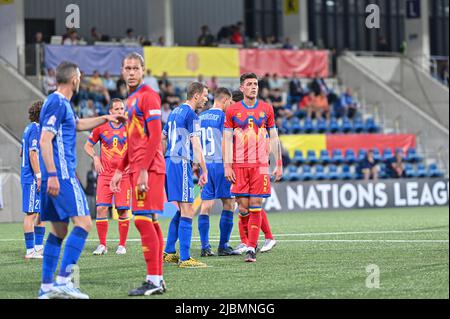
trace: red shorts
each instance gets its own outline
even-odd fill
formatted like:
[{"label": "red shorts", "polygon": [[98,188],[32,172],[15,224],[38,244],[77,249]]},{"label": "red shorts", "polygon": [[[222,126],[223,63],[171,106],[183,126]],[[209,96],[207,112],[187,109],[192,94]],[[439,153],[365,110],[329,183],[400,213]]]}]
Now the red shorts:
[{"label": "red shorts", "polygon": [[124,175],[122,179],[120,187],[121,191],[120,193],[113,193],[110,188],[110,184],[112,176],[103,175],[99,175],[97,182],[96,205],[101,206],[112,207],[113,201],[117,210],[130,210],[130,197],[131,191],[130,184],[130,180],[128,175]]},{"label": "red shorts", "polygon": [[236,178],[236,183],[231,185],[231,192],[233,196],[240,197],[260,197],[265,198],[271,196],[271,188],[270,181],[269,168],[263,167],[251,167],[249,168],[233,168]]},{"label": "red shorts", "polygon": [[161,214],[164,210],[165,194],[165,174],[159,174],[155,172],[148,172],[148,181],[149,191],[145,193],[142,193],[138,191],[137,181],[140,173],[132,173],[131,181],[132,187],[132,211],[133,215]]}]

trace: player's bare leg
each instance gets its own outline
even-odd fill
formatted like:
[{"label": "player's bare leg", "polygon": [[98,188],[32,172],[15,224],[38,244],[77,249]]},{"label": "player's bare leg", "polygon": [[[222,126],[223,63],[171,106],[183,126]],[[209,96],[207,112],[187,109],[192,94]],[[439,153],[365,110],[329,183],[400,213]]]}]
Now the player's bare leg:
[{"label": "player's bare leg", "polygon": [[249,211],[250,215],[248,225],[248,247],[245,260],[247,262],[256,262],[256,251],[261,225],[262,198],[256,197],[250,197],[249,202]]},{"label": "player's bare leg", "polygon": [[[23,226],[24,234],[25,238],[26,250],[25,259],[42,259],[42,254],[37,252],[35,245],[35,225],[38,214],[34,213],[29,213],[25,215]],[[40,248],[41,253],[42,252],[42,248]]]},{"label": "player's bare leg", "polygon": [[234,251],[235,252],[239,254],[243,254],[247,251],[248,241],[248,227],[249,213],[248,209],[249,203],[249,198],[247,197],[237,197],[237,201],[239,206],[239,220],[238,224],[241,241],[240,245],[237,246]]},{"label": "player's bare leg", "polygon": [[209,242],[209,235],[210,223],[209,218],[211,213],[214,206],[214,200],[203,200],[201,207],[201,211],[198,217],[198,228],[200,236],[202,248],[201,251],[201,257],[208,257],[215,256],[214,252],[211,250],[211,246]]},{"label": "player's bare leg", "polygon": [[121,255],[126,254],[126,242],[128,234],[130,222],[130,218],[128,215],[128,210],[117,210],[119,217],[118,225],[119,229],[119,244],[115,253]]},{"label": "player's bare leg", "polygon": [[94,250],[93,255],[103,255],[107,253],[107,235],[109,224],[108,218],[109,208],[108,206],[97,206],[96,228],[99,240],[99,244],[97,248]]}]

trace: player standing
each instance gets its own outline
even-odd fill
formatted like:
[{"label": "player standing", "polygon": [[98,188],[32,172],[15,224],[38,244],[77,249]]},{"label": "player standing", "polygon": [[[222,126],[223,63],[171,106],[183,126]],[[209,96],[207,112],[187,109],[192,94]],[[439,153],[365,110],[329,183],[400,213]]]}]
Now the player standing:
[{"label": "player standing", "polygon": [[21,173],[22,196],[23,202],[22,211],[26,214],[23,225],[26,250],[25,259],[43,259],[43,242],[45,234],[45,223],[40,221],[40,199],[41,177],[39,162],[39,145],[38,141],[40,133],[39,118],[40,113],[43,103],[42,101],[37,101],[32,104],[28,111],[29,117],[31,123],[25,128],[22,139],[21,158],[22,156]]},{"label": "player standing", "polygon": [[145,71],[144,57],[137,53],[131,53],[125,57],[122,63],[122,74],[127,84],[129,95],[127,100],[128,114],[127,134],[128,142],[128,151],[124,159],[120,162],[117,170],[111,181],[111,190],[116,193],[124,191],[121,187],[121,182],[125,168],[129,165],[132,195],[132,209],[135,225],[141,236],[142,249],[147,268],[147,274],[145,282],[138,288],[129,291],[129,296],[138,296],[160,294],[166,291],[163,275],[163,256],[164,238],[156,215],[163,213],[164,205],[165,166],[161,142],[161,101],[159,95],[143,82]]},{"label": "player standing", "polygon": [[[165,150],[167,179],[166,184],[167,197],[169,202],[176,201],[180,210],[175,215],[171,221],[165,251],[164,261],[168,262],[177,263],[180,268],[200,268],[208,266],[192,258],[190,254],[190,249],[192,234],[192,220],[195,214],[192,204],[194,200],[194,187],[192,173],[191,160],[199,164],[202,171],[198,185],[203,186],[208,182],[208,175],[200,139],[200,125],[198,117],[195,111],[202,109],[207,101],[208,90],[206,86],[197,82],[189,84],[187,91],[187,101],[173,110],[170,115],[163,131],[163,145]],[[180,255],[176,253],[175,244],[179,237],[180,244]]]},{"label": "player standing", "polygon": [[[248,245],[245,262],[256,262],[256,250],[261,224],[262,198],[270,197],[271,191],[269,169],[269,150],[273,153],[276,160],[276,167],[273,173],[276,182],[282,178],[282,160],[278,137],[275,124],[273,106],[257,99],[258,91],[258,80],[256,75],[252,73],[242,74],[240,81],[240,89],[243,93],[244,97],[243,101],[234,104],[227,108],[224,133],[224,158],[225,176],[232,184],[231,193],[235,195],[240,203],[240,213],[249,212],[248,231]],[[268,135],[270,139],[270,148],[268,141]]]},{"label": "player standing", "polygon": [[[119,244],[115,254],[126,254],[126,243],[129,227],[129,218],[127,214],[130,207],[130,183],[127,169],[122,179],[120,187],[122,192],[114,194],[110,188],[110,183],[115,171],[114,169],[119,165],[115,162],[120,162],[126,154],[128,146],[127,141],[126,127],[122,124],[105,123],[92,131],[90,136],[84,147],[85,152],[92,158],[96,170],[98,174],[96,203],[97,209],[96,224],[97,232],[100,243],[93,253],[95,255],[107,254],[107,247],[106,243],[108,228],[108,218],[109,208],[112,207],[113,200],[119,216]],[[120,99],[113,99],[110,104],[109,113],[124,116],[125,112],[125,107],[124,102]],[[100,157],[95,153],[94,146],[99,140],[101,143],[101,153]]]},{"label": "player standing", "polygon": [[[42,272],[42,282],[39,294],[40,299],[68,298],[79,299],[88,299],[89,297],[73,285],[70,276],[72,269],[76,264],[84,247],[87,237],[92,225],[86,198],[76,174],[77,159],[76,154],[76,131],[85,131],[90,130],[108,121],[119,122],[127,119],[116,115],[107,115],[100,117],[84,119],[78,119],[73,112],[70,101],[74,93],[79,91],[81,73],[77,65],[69,62],[63,62],[57,67],[56,76],[58,87],[56,92],[48,96],[42,108],[40,119],[42,129],[40,137],[40,167],[42,172],[41,213],[41,220],[51,222],[52,228],[45,245]],[[62,243],[68,232],[68,224],[71,219],[74,227],[67,239],[58,275],[53,285],[53,278],[60,255]]]},{"label": "player standing", "polygon": [[214,206],[215,199],[221,199],[223,207],[219,225],[220,231],[220,238],[218,252],[218,256],[225,256],[236,255],[228,244],[231,234],[233,226],[233,214],[235,201],[230,191],[231,183],[225,178],[222,154],[222,143],[223,127],[225,119],[225,112],[228,106],[232,104],[231,94],[229,90],[225,88],[218,88],[215,92],[214,104],[212,108],[200,114],[199,118],[201,123],[201,137],[203,152],[205,158],[208,171],[208,182],[203,188],[201,196],[202,201],[201,212],[198,218],[198,228],[202,245],[201,256],[206,257],[216,255],[212,252],[209,240],[210,221],[209,217]]},{"label": "player standing", "polygon": [[[234,251],[237,254],[242,254],[247,251],[248,239],[248,228],[249,214],[248,209],[244,207],[239,198],[238,203],[240,212],[239,215],[238,226],[241,242]],[[262,208],[261,213],[262,222],[261,220],[261,229],[264,234],[265,238],[264,244],[260,251],[262,253],[270,251],[276,244],[276,240],[275,240],[270,227],[266,212]],[[234,102],[241,102],[244,98],[244,94],[240,91],[233,91],[232,98]]]}]

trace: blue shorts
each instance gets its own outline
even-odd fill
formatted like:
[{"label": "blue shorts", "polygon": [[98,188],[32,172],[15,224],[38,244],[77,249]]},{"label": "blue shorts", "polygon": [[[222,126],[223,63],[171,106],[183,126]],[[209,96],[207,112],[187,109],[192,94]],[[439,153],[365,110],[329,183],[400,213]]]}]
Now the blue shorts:
[{"label": "blue shorts", "polygon": [[192,169],[190,161],[185,159],[179,158],[166,158],[166,179],[165,181],[167,198],[169,202],[176,202],[193,203],[194,199],[194,185],[192,175]]},{"label": "blue shorts", "polygon": [[59,195],[56,197],[49,196],[46,191],[47,187],[47,181],[42,181],[41,192],[41,221],[64,222],[68,223],[71,217],[82,216],[90,216],[88,205],[84,192],[77,178],[73,177],[66,180],[59,179],[60,187]]},{"label": "blue shorts", "polygon": [[32,181],[34,182],[30,184],[22,184],[22,211],[25,213],[40,213],[40,194],[37,190],[37,185],[36,181]]},{"label": "blue shorts", "polygon": [[208,182],[203,188],[201,196],[202,200],[227,199],[232,198],[231,191],[231,184],[225,177],[224,171],[224,167],[222,163],[211,163],[207,164],[208,174]]}]

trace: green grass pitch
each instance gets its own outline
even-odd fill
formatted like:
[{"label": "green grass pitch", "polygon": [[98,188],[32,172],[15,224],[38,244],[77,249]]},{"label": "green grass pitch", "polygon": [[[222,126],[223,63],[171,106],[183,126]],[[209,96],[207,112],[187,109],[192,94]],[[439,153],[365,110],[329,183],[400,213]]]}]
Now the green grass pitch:
[{"label": "green grass pitch", "polygon": [[[399,209],[298,213],[280,213],[267,215],[278,243],[272,252],[258,255],[257,264],[245,264],[242,256],[201,258],[211,267],[204,269],[179,269],[174,265],[165,265],[165,277],[169,291],[161,296],[145,297],[154,299],[163,298],[323,298],[449,298],[449,207],[438,208]],[[97,245],[95,228],[91,233],[79,263],[81,290],[89,294],[91,298],[127,298],[127,291],[142,283],[145,273],[145,266],[136,229],[132,223],[130,230],[127,255],[119,256],[114,254],[118,237],[116,221],[111,221],[107,256],[95,256],[91,254]],[[41,260],[25,261],[22,224],[0,224],[0,298],[36,298],[40,282]],[[365,268],[372,263],[380,267],[379,288],[366,288],[366,280],[369,275]],[[211,220],[211,237],[213,246],[217,245],[219,216],[213,216]],[[192,257],[199,257],[200,246],[195,218],[192,248]],[[232,238],[232,245],[239,244],[236,217]],[[169,223],[169,219],[160,219],[165,234]]]}]

